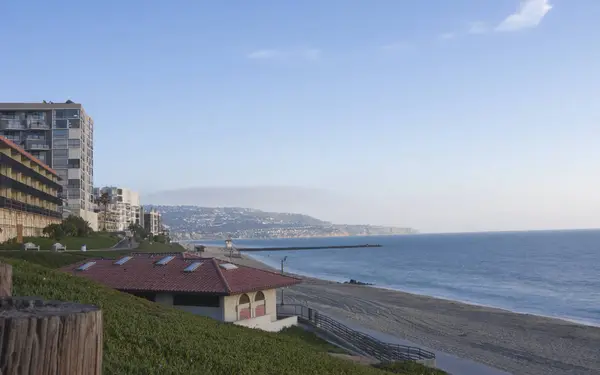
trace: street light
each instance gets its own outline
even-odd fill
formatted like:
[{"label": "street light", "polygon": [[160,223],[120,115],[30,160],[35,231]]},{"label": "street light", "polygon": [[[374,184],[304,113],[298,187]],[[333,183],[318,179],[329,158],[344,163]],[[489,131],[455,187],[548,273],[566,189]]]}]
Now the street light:
[{"label": "street light", "polygon": [[[287,260],[287,256],[285,256],[285,257],[281,259],[281,274],[284,275],[284,264]],[[281,292],[281,304],[283,307],[284,303],[284,287],[282,287]]]}]

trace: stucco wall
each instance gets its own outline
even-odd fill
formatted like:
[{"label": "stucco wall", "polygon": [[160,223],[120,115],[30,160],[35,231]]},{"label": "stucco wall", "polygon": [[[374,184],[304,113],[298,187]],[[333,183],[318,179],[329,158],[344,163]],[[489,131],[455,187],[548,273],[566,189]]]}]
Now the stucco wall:
[{"label": "stucco wall", "polygon": [[[211,307],[191,306],[173,306],[173,295],[168,293],[158,293],[155,298],[155,302],[170,306],[196,314],[210,317],[225,322],[235,322],[239,320],[239,303],[241,295],[227,296],[220,297],[220,308]],[[265,307],[265,317],[256,317],[256,306],[263,303],[255,300],[257,292],[246,293],[250,300],[250,304],[245,306],[250,307],[251,319],[246,320],[259,319],[261,321],[268,321],[273,322],[277,321],[276,306],[276,289],[264,290],[263,292],[265,299],[264,303]]]},{"label": "stucco wall", "polygon": [[297,325],[297,316],[293,316],[285,318],[280,320],[276,320],[272,321],[272,315],[267,315],[263,316],[250,319],[242,320],[234,322],[235,325],[244,326],[249,328],[260,329],[265,331],[274,332],[278,332],[284,328],[293,326]]},{"label": "stucco wall", "polygon": [[[240,300],[241,294],[239,295],[225,296],[222,305],[224,309],[224,322],[233,322],[238,320],[238,312],[239,308],[238,304]],[[265,299],[265,315],[271,317],[271,321],[277,320],[276,315],[276,289],[263,290],[263,292]],[[247,294],[250,300],[251,317],[255,318],[255,308],[257,304],[255,301],[256,293],[258,292],[250,292],[245,294]]]},{"label": "stucco wall", "polygon": [[212,318],[216,320],[223,321],[223,310],[220,308],[212,307],[190,306],[174,306],[175,308],[195,314],[204,316]]},{"label": "stucco wall", "polygon": [[165,305],[172,306],[173,304],[173,296],[172,294],[164,293],[157,293],[155,297],[155,302]]},{"label": "stucco wall", "polygon": [[158,303],[169,306],[172,306],[178,309],[182,310],[199,315],[206,316],[223,322],[223,297],[220,297],[220,307],[189,306],[173,305],[173,294],[165,293],[158,293],[155,297],[155,302]]}]

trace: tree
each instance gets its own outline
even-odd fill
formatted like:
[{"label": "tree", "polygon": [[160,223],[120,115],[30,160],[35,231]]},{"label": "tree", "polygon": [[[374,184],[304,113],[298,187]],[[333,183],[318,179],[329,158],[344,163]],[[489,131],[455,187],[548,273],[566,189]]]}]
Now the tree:
[{"label": "tree", "polygon": [[144,239],[148,237],[148,235],[147,231],[143,227],[136,223],[130,223],[128,227],[128,228],[133,234],[134,238],[138,241],[142,239]]},{"label": "tree", "polygon": [[43,229],[43,234],[58,241],[59,240],[63,238],[65,234],[62,224],[50,224]]},{"label": "tree", "polygon": [[111,202],[111,198],[109,194],[107,192],[103,192],[100,196],[96,198],[95,203],[98,205],[103,207],[103,231],[106,231],[107,214],[108,208]]},{"label": "tree", "polygon": [[92,234],[93,232],[88,222],[82,218],[74,215],[71,215],[66,218],[59,224],[51,224],[47,226],[43,229],[43,234],[55,239],[58,240],[65,237],[86,237]]},{"label": "tree", "polygon": [[85,237],[90,235],[93,231],[90,226],[89,223],[82,218],[74,215],[71,215],[64,219],[61,225],[62,225],[65,235],[73,237]]}]

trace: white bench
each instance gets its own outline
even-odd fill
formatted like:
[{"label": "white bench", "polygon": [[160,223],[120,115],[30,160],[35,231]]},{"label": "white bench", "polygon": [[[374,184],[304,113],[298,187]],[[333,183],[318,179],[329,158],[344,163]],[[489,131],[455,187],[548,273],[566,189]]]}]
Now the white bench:
[{"label": "white bench", "polygon": [[30,242],[23,244],[23,249],[26,251],[31,250],[35,250],[40,251],[40,247],[39,245],[37,246],[34,244]]},{"label": "white bench", "polygon": [[52,245],[52,250],[57,252],[61,251],[65,251],[67,250],[66,246],[63,245],[59,243],[56,243]]}]

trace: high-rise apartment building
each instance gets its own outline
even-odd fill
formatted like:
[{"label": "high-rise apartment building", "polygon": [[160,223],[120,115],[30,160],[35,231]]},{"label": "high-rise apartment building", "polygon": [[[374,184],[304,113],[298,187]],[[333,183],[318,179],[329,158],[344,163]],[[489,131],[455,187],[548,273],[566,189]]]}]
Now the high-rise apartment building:
[{"label": "high-rise apartment building", "polygon": [[[110,203],[106,208],[101,205],[98,206],[99,216],[104,220],[104,212],[106,212],[107,225],[111,221],[114,216],[116,222],[113,229],[113,225],[107,226],[107,230],[122,231],[127,230],[130,224],[134,224],[143,225],[143,218],[140,218],[140,199],[138,193],[127,188],[108,186],[100,188],[94,188],[94,196],[96,200],[105,192],[109,198]],[[104,224],[103,220],[99,220],[99,226],[102,230]]]},{"label": "high-rise apartment building", "polygon": [[97,215],[94,211],[93,194],[93,133],[94,127],[93,120],[85,111],[81,104],[68,101],[64,103],[0,103],[0,134],[24,149],[31,155],[50,166],[59,175],[63,187],[62,196],[64,201],[63,210],[64,217],[70,214],[78,215],[88,221],[93,230],[97,230]]}]

